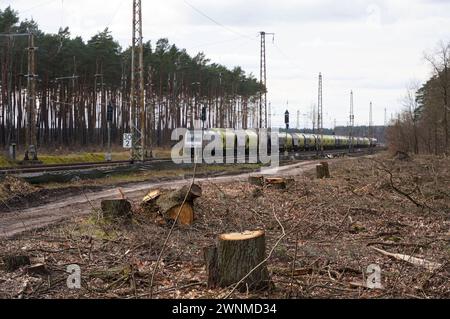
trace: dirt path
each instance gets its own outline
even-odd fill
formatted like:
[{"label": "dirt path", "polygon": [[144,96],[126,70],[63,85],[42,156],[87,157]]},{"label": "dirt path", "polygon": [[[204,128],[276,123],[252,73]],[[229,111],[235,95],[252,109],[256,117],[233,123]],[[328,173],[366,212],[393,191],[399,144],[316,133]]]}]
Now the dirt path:
[{"label": "dirt path", "polygon": [[[117,197],[119,194],[117,189],[111,189],[102,191],[88,193],[81,195],[77,195],[71,198],[67,198],[40,206],[0,215],[0,238],[11,237],[27,231],[37,229],[60,222],[66,219],[91,213],[93,205],[96,208],[100,206],[101,200]],[[190,183],[190,180],[180,180],[176,181],[168,181],[157,183],[142,183],[130,185],[121,188],[130,200],[138,200],[143,197],[148,190],[161,187],[170,188]],[[299,175],[306,171],[314,168],[317,162],[315,161],[309,161],[282,167],[277,170],[270,169],[263,171],[263,175],[292,176]],[[249,173],[239,175],[208,178],[201,178],[197,180],[199,183],[207,181],[213,181],[216,183],[221,183],[233,181],[239,181],[248,179]]]}]

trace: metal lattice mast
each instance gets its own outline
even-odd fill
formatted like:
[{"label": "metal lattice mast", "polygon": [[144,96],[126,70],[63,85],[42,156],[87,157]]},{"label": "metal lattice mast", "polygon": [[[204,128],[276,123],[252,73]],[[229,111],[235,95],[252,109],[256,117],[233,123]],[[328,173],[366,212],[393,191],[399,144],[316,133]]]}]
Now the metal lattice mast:
[{"label": "metal lattice mast", "polygon": [[349,132],[349,151],[352,152],[353,152],[353,133],[355,116],[354,115],[354,100],[353,91],[351,91],[350,96],[350,113]]},{"label": "metal lattice mast", "polygon": [[312,106],[312,131],[314,135],[316,132],[316,106],[314,103]]},{"label": "metal lattice mast", "polygon": [[259,116],[259,128],[267,128],[268,123],[267,94],[267,79],[266,56],[266,35],[270,35],[274,36],[274,33],[267,33],[261,30],[260,35],[261,39],[260,58],[260,83],[262,88],[264,88],[264,93],[262,90],[260,93]]},{"label": "metal lattice mast", "polygon": [[271,103],[269,103],[269,107],[268,111],[269,109],[268,123],[268,127],[271,128],[272,126],[272,110]]},{"label": "metal lattice mast", "polygon": [[388,123],[387,112],[387,108],[385,108],[384,111],[384,125],[386,128]]},{"label": "metal lattice mast", "polygon": [[132,37],[131,78],[131,89],[130,93],[131,107],[131,127],[133,136],[132,159],[144,161],[148,153],[146,142],[145,129],[145,123],[144,86],[143,46],[142,25],[142,9],[141,0],[133,0],[133,17],[132,28],[133,32]]},{"label": "metal lattice mast", "polygon": [[323,139],[324,135],[323,134],[323,80],[322,75],[323,74],[319,73],[319,81],[318,102],[318,123],[317,121],[318,127],[318,131],[320,136],[320,140],[318,144],[318,151],[320,151],[322,155],[324,151]]},{"label": "metal lattice mast", "polygon": [[[265,41],[265,37],[266,33],[264,32],[260,32],[261,41],[260,54],[260,79],[261,89],[260,95],[259,116],[259,128],[263,128],[263,123],[264,119],[266,116],[265,111],[267,103],[267,94],[265,88],[266,88],[266,58]],[[264,92],[262,91],[264,88]]]},{"label": "metal lattice mast", "polygon": [[37,48],[35,47],[34,40],[34,34],[30,33],[28,37],[28,63],[27,86],[27,114],[26,137],[26,148],[24,160],[31,160],[35,161],[38,160],[37,151],[36,124],[36,79],[37,75],[35,74],[36,66],[35,53]]},{"label": "metal lattice mast", "polygon": [[[103,67],[101,62],[100,64],[98,59],[96,62],[96,72],[94,75],[94,92],[95,96],[94,100],[95,104],[95,108],[94,111],[98,113],[98,107],[100,104],[100,110],[102,107],[102,101],[104,96],[104,92],[103,71]],[[94,123],[94,127],[100,126],[101,121],[103,120],[99,117],[97,117],[96,122],[98,123]],[[102,142],[103,140],[103,130],[100,134],[101,138]]]}]

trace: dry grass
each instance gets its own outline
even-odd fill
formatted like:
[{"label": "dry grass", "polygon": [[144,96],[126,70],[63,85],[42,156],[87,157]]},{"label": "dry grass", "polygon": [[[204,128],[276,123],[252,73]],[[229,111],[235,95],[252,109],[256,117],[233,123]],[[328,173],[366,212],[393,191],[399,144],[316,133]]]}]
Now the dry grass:
[{"label": "dry grass", "polygon": [[[100,151],[96,150],[84,152],[74,152],[69,150],[59,149],[61,150],[42,151],[39,155],[39,159],[42,163],[47,165],[58,164],[90,163],[95,162],[101,162],[105,161],[105,155],[106,151]],[[118,148],[112,152],[112,160],[115,161],[130,160],[130,152],[119,148]],[[155,158],[170,158],[171,154],[171,150],[167,148],[155,148],[153,154]],[[11,167],[17,165],[9,160],[7,154],[0,153],[0,167]],[[22,155],[23,154],[19,153],[17,159],[20,160]]]}]

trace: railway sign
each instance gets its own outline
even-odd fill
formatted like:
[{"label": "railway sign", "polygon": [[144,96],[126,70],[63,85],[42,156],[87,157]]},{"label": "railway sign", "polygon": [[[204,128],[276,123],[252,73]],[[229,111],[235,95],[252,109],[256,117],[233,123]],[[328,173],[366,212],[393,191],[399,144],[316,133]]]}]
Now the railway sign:
[{"label": "railway sign", "polygon": [[201,120],[204,124],[207,120],[207,107],[204,107],[202,109]]},{"label": "railway sign", "polygon": [[123,148],[127,149],[131,149],[132,147],[132,134],[130,133],[125,133],[123,136]]},{"label": "railway sign", "polygon": [[112,122],[113,120],[114,107],[111,101],[108,103],[107,110],[107,120],[108,122]]},{"label": "railway sign", "polygon": [[192,133],[188,131],[186,134],[185,138],[185,146],[189,148],[201,149],[202,148],[203,136],[202,131],[201,131],[196,130]]}]

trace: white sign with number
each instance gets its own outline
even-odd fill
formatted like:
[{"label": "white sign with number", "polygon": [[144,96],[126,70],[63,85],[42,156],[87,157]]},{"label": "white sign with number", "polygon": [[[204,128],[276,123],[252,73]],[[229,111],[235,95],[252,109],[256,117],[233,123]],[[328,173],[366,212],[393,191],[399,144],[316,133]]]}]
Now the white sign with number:
[{"label": "white sign with number", "polygon": [[185,147],[188,148],[196,148],[201,149],[202,147],[203,136],[202,131],[198,131],[196,130],[193,132],[188,131],[185,136]]},{"label": "white sign with number", "polygon": [[123,136],[123,148],[127,149],[131,149],[132,147],[132,134],[128,133],[125,133]]}]

